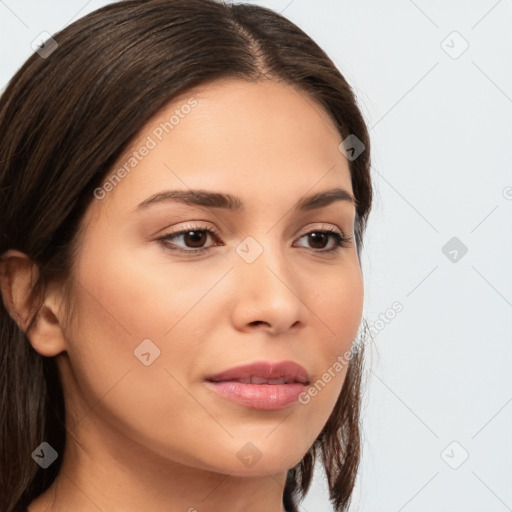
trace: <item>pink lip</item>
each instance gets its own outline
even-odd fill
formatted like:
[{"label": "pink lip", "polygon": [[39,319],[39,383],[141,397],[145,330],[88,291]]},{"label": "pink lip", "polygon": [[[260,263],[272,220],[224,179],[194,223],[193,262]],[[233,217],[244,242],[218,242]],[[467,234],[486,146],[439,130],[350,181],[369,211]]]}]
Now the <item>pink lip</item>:
[{"label": "pink lip", "polygon": [[[226,398],[251,408],[263,410],[276,410],[284,408],[292,404],[298,400],[298,396],[304,391],[309,383],[309,377],[307,372],[302,366],[290,361],[275,363],[262,361],[246,365],[238,366],[219,373],[206,377],[206,383],[209,388]],[[240,380],[247,380],[253,378],[271,380],[283,379],[287,382],[277,383],[262,383],[240,382]]]},{"label": "pink lip", "polygon": [[239,366],[231,368],[225,371],[207,376],[205,380],[212,381],[230,381],[253,377],[257,377],[269,379],[278,379],[283,378],[297,382],[307,384],[309,380],[308,372],[300,365],[291,361],[277,362],[258,361],[254,363]]}]

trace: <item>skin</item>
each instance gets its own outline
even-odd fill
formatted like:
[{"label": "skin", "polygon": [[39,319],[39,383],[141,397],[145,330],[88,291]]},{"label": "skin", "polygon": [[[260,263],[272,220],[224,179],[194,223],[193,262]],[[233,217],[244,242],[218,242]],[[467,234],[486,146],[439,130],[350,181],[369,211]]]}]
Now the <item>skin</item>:
[{"label": "skin", "polygon": [[[340,186],[353,195],[348,162],[338,148],[342,138],[325,111],[310,97],[280,82],[266,81],[249,82],[230,79],[199,87],[173,100],[146,125],[129,149],[138,149],[157,126],[192,96],[199,102],[159,144],[101,200],[95,199],[83,217],[78,257],[72,270],[73,322],[65,321],[66,304],[58,287],[51,288],[34,327],[28,333],[31,344],[41,355],[56,356],[63,381],[67,412],[68,440],[61,470],[55,483],[29,506],[30,512],[91,511],[213,512],[226,509],[231,512],[280,511],[286,474],[306,453],[330,416],[346,375],[345,367],[306,406],[298,403],[278,411],[255,410],[222,398],[205,387],[204,376],[255,360],[294,361],[305,367],[313,383],[353,344],[362,316],[363,282],[354,241],[330,253],[321,251],[336,246],[332,238],[315,243],[305,234],[330,228],[353,236],[355,209],[352,203],[340,200],[320,209],[297,213],[292,208],[301,197]],[[169,189],[189,190],[189,187],[238,195],[246,206],[242,213],[164,201],[136,212],[137,205],[154,194]],[[10,250],[7,276],[1,281],[4,300],[21,326],[26,315],[26,292],[30,284],[30,262],[20,253]],[[155,239],[188,227],[192,222],[198,229],[215,228],[219,238],[208,234],[201,245],[207,249],[198,256],[173,252]],[[145,367],[132,352],[147,337],[160,348],[160,356]],[[246,262],[234,249],[249,235],[264,249],[253,263]],[[236,454],[250,441],[262,456],[251,468],[242,463]],[[181,235],[168,242],[185,250],[202,246]]]}]

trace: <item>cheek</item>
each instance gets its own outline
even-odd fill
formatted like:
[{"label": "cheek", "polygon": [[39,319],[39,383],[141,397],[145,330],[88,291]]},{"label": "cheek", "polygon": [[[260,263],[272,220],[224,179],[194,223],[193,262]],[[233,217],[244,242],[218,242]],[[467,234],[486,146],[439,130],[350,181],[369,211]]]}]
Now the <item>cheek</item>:
[{"label": "cheek", "polygon": [[[162,284],[163,279],[152,279],[149,274],[121,263],[111,266],[105,263],[80,278],[84,285],[76,290],[78,323],[65,335],[69,341],[72,372],[65,386],[69,391],[70,413],[81,419],[79,426],[85,437],[92,432],[101,432],[107,446],[117,446],[116,433],[125,435],[158,454],[186,464],[196,464],[199,456],[192,456],[196,452],[208,452],[197,440],[204,436],[205,425],[214,430],[211,418],[188,391],[187,372],[192,365],[195,348],[190,343],[193,339],[194,326],[189,317],[183,318],[198,299],[197,294],[204,294],[215,284],[203,281],[202,286],[184,286],[185,279],[182,275],[183,293],[177,293]],[[137,349],[145,338],[153,341],[143,351]],[[144,359],[143,353],[149,353],[150,365],[144,365]],[[158,347],[159,355],[154,359],[154,347]],[[161,335],[171,329],[165,340]],[[106,429],[103,425],[111,425],[114,430]],[[94,414],[87,414],[93,408]],[[133,353],[135,349],[140,359]]]},{"label": "cheek", "polygon": [[311,308],[311,321],[318,325],[318,331],[323,333],[323,341],[318,348],[325,359],[324,363],[332,363],[340,353],[349,350],[357,334],[362,315],[364,292],[362,278],[358,264],[352,264],[340,270],[338,278],[327,279],[322,283],[316,282],[316,291],[306,303]]},{"label": "cheek", "polygon": [[[70,359],[79,387],[88,407],[101,399],[97,410],[103,411],[103,417],[122,425],[123,431],[164,439],[173,431],[178,438],[179,432],[197,432],[198,426],[211,419],[197,404],[186,390],[188,377],[193,370],[198,348],[205,339],[207,329],[216,318],[216,298],[209,294],[221,277],[230,269],[229,265],[212,271],[193,272],[191,265],[184,271],[184,263],[174,264],[162,259],[148,263],[128,251],[122,254],[110,249],[100,256],[90,245],[76,270],[77,285],[75,290],[77,321],[66,335],[70,343]],[[140,422],[151,417],[150,425]],[[180,410],[179,421],[176,420],[176,409]]]},{"label": "cheek", "polygon": [[[317,361],[316,373],[307,392],[299,400],[304,407],[309,410],[310,418],[323,418],[325,422],[335,405],[345,380],[350,358],[350,352],[358,332],[361,320],[364,295],[362,278],[359,267],[354,266],[346,269],[341,273],[339,278],[329,286],[325,286],[312,296],[311,303],[312,316],[315,320],[318,333],[324,333],[314,351],[310,353],[310,360]],[[312,431],[319,426],[315,424]]]},{"label": "cheek", "polygon": [[198,323],[190,321],[211,310],[213,303],[219,302],[214,289],[220,280],[231,268],[228,263],[217,263],[213,270],[207,262],[190,262],[173,260],[155,244],[137,252],[125,250],[116,252],[114,249],[105,254],[100,264],[97,259],[90,259],[88,264],[83,266],[81,270],[82,279],[89,287],[93,298],[107,309],[111,318],[106,320],[109,325],[113,319],[124,329],[124,333],[130,333],[133,342],[147,338],[163,339],[182,329],[184,319],[189,329]]}]

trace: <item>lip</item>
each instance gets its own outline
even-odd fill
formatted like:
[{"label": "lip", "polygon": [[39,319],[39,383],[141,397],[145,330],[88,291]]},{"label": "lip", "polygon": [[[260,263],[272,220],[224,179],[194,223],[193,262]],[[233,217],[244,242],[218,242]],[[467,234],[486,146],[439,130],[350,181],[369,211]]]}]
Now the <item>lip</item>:
[{"label": "lip", "polygon": [[298,397],[309,386],[309,376],[306,370],[300,365],[291,361],[277,362],[259,361],[253,363],[234,367],[219,373],[207,376],[205,380],[208,387],[223,397],[250,408],[262,410],[276,410],[285,408],[298,401]]},{"label": "lip", "polygon": [[219,373],[207,376],[205,380],[218,382],[225,381],[232,381],[254,377],[258,378],[275,380],[283,378],[295,382],[305,384],[309,384],[309,375],[303,366],[291,361],[276,362],[262,361],[256,362],[231,368]]}]

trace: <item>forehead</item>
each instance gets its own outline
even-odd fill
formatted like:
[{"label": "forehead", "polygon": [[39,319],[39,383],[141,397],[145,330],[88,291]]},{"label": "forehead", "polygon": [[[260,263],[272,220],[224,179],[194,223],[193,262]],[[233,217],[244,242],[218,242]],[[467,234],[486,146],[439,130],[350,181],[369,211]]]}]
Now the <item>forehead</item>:
[{"label": "forehead", "polygon": [[252,82],[235,79],[223,79],[191,89],[177,96],[148,121],[118,160],[106,178],[117,173],[122,175],[106,196],[103,203],[119,201],[134,206],[151,195],[165,189],[206,189],[229,192],[240,197],[264,196],[275,202],[338,186],[352,193],[348,162],[338,148],[342,138],[333,121],[323,107],[307,94],[283,82],[265,81]]}]

